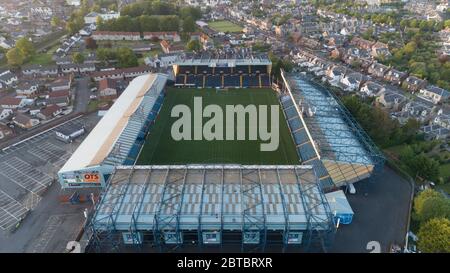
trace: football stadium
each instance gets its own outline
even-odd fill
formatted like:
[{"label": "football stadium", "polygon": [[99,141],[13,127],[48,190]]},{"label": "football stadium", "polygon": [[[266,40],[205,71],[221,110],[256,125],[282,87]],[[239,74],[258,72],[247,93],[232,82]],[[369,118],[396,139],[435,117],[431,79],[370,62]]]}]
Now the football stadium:
[{"label": "football stadium", "polygon": [[[333,241],[336,225],[350,222],[339,208],[328,202],[327,193],[346,185],[370,178],[382,169],[385,159],[341,104],[325,89],[296,74],[282,74],[283,80],[282,88],[277,91],[271,89],[271,63],[267,55],[243,54],[181,55],[173,67],[175,80],[172,84],[165,74],[148,74],[135,78],[58,173],[61,188],[75,190],[101,187],[102,192],[84,228],[90,242],[85,251],[96,252],[127,251],[160,252],[204,251],[221,252],[239,251],[252,252],[275,251],[314,252],[327,251]],[[204,106],[213,104],[221,108],[231,105],[278,106],[278,111],[269,115],[278,114],[279,144],[275,150],[261,151],[262,140],[247,138],[255,124],[245,123],[248,133],[244,139],[224,140],[174,140],[171,130],[177,119],[171,112],[179,104],[195,109],[195,99],[201,99]]]}]

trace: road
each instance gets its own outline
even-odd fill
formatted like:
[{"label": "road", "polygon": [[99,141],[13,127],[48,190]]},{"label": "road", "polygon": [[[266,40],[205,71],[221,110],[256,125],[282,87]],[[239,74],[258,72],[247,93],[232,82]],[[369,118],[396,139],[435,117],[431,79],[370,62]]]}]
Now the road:
[{"label": "road", "polygon": [[330,252],[347,253],[368,253],[367,244],[372,241],[378,242],[381,248],[381,252],[388,252],[391,243],[395,243],[403,246],[405,239],[408,217],[410,196],[412,189],[410,183],[394,172],[394,171],[386,166],[384,172],[376,177],[371,181],[362,181],[355,184],[357,192],[355,195],[347,195],[350,204],[355,214],[351,225],[341,225],[337,231],[333,247]]},{"label": "road", "polygon": [[0,234],[0,253],[31,253],[36,252],[40,253],[45,252],[63,252],[67,242],[75,239],[84,222],[83,210],[91,204],[87,203],[75,205],[59,203],[59,199],[60,185],[57,183],[53,183],[38,205],[35,210],[31,211],[23,221],[18,229],[13,233],[4,233]]},{"label": "road", "polygon": [[91,79],[87,76],[84,77],[75,79],[75,98],[73,103],[74,107],[74,112],[79,113],[83,113],[87,112],[90,94],[89,84]]}]

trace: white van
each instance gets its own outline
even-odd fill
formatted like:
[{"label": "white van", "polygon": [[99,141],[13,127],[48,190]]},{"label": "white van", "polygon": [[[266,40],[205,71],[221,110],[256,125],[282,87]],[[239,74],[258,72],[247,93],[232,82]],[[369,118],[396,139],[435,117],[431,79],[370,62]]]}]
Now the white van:
[{"label": "white van", "polygon": [[352,194],[356,194],[356,190],[353,184],[348,184],[347,189],[348,193]]}]

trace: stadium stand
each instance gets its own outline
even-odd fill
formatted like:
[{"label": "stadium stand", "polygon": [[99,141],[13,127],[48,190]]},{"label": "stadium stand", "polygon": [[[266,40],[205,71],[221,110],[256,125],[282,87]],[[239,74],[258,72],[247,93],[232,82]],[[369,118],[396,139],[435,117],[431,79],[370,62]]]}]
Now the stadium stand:
[{"label": "stadium stand", "polygon": [[324,87],[314,83],[299,74],[286,74],[282,71],[282,75],[285,89],[280,99],[281,104],[299,154],[303,164],[313,165],[322,185],[326,189],[331,189],[359,181],[367,178],[383,169],[384,157],[370,139],[354,120],[343,105]]},{"label": "stadium stand", "polygon": [[[203,53],[202,55],[184,54],[179,56],[173,67],[176,81],[174,86],[185,87],[212,88],[225,88],[229,87],[238,88],[244,88],[248,87],[257,88],[266,88],[271,86],[270,73],[272,64],[266,55],[255,56],[247,53],[235,52],[232,54],[225,54],[219,53],[215,54]],[[197,78],[197,75],[201,75],[201,78]]]}]

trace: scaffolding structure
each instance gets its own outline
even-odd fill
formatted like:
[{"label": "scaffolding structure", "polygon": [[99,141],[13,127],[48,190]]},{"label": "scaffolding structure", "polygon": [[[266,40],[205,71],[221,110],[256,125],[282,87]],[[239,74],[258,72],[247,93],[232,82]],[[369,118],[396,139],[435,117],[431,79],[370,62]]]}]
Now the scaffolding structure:
[{"label": "scaffolding structure", "polygon": [[300,74],[287,74],[283,72],[282,74],[285,85],[284,92],[289,94],[299,109],[301,118],[308,130],[315,148],[322,162],[333,181],[334,187],[345,185],[349,183],[353,183],[370,177],[382,171],[384,165],[385,159],[380,151],[370,138],[354,119],[344,105],[330,92],[325,87],[310,81],[305,77]]},{"label": "scaffolding structure", "polygon": [[88,222],[85,229],[90,239],[89,251],[125,251],[125,249],[166,252],[181,251],[190,247],[199,250],[209,249],[213,251],[229,250],[228,246],[234,246],[233,251],[240,250],[244,252],[264,252],[268,247],[272,250],[277,247],[281,251],[326,251],[332,243],[335,231],[334,217],[322,190],[314,170],[311,166],[252,166],[230,165],[162,165],[157,166],[117,166],[110,178],[103,194]]}]

